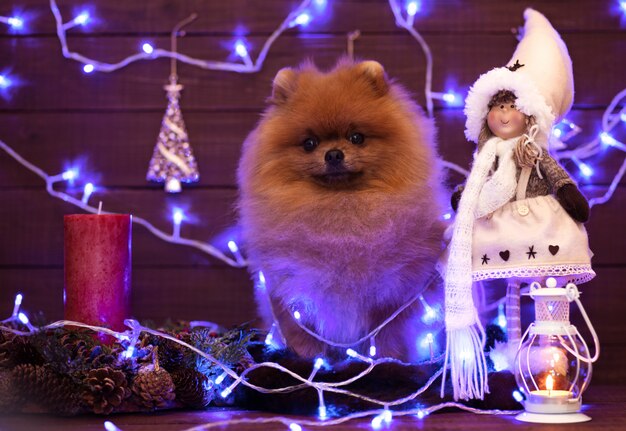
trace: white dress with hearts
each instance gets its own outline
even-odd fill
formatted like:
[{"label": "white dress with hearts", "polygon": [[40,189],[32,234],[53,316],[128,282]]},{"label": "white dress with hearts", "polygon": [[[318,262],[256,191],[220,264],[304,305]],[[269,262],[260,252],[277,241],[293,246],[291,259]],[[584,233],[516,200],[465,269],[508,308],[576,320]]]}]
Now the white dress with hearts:
[{"label": "white dress with hearts", "polygon": [[559,203],[553,195],[524,198],[528,177],[524,177],[517,186],[517,198],[505,204],[493,212],[475,220],[472,243],[472,277],[474,281],[504,278],[528,282],[537,281],[541,282],[549,277],[555,277],[561,286],[570,282],[579,284],[590,280],[596,275],[591,266],[592,253],[589,248],[587,232],[583,224],[572,219]]}]

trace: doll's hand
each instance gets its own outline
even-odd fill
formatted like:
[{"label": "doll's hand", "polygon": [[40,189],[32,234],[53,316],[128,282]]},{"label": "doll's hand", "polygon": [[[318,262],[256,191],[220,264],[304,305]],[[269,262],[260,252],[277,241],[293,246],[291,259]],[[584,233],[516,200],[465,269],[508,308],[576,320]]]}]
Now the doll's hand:
[{"label": "doll's hand", "polygon": [[574,184],[566,184],[556,191],[557,199],[561,205],[574,220],[583,223],[587,221],[589,217],[589,206],[586,199]]},{"label": "doll's hand", "polygon": [[459,185],[452,194],[451,197],[451,206],[455,213],[457,212],[459,203],[461,198],[464,187],[463,185]]}]

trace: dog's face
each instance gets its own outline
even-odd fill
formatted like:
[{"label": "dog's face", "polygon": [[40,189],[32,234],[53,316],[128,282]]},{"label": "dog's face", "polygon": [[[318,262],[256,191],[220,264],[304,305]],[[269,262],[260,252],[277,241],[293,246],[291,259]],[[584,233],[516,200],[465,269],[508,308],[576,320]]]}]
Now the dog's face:
[{"label": "dog's face", "polygon": [[365,62],[354,65],[343,66],[325,74],[310,66],[297,71],[290,69],[282,69],[275,78],[271,102],[273,106],[268,110],[245,150],[253,153],[255,178],[263,185],[306,185],[324,193],[350,190],[395,189],[407,187],[427,177],[431,168],[425,161],[431,158],[431,148],[416,144],[422,140],[419,124],[415,124],[415,114],[397,95],[390,95],[390,87],[382,67],[377,62]]}]

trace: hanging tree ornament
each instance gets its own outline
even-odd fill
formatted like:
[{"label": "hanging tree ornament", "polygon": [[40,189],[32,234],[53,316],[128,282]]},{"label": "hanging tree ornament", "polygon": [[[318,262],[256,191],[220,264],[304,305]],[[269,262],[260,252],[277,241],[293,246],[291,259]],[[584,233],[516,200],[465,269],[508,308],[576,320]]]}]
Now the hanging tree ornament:
[{"label": "hanging tree ornament", "polygon": [[[183,86],[178,83],[176,63],[176,57],[171,57],[171,71],[168,84],[163,88],[167,91],[168,104],[150,163],[147,175],[147,180],[165,183],[165,191],[172,193],[177,193],[181,191],[181,182],[189,183],[199,181],[199,175],[197,164],[189,140],[179,103],[180,94]],[[197,14],[194,13],[177,25],[172,32],[171,37],[172,52],[177,53],[176,37],[185,34],[179,30],[197,18]]]}]

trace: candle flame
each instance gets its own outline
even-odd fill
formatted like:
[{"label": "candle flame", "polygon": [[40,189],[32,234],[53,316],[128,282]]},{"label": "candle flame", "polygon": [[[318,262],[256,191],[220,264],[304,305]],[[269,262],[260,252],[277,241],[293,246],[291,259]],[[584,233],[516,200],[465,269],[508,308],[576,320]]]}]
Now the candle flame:
[{"label": "candle flame", "polygon": [[553,377],[550,375],[548,375],[546,379],[546,388],[548,391],[552,391],[553,389],[554,384]]}]

